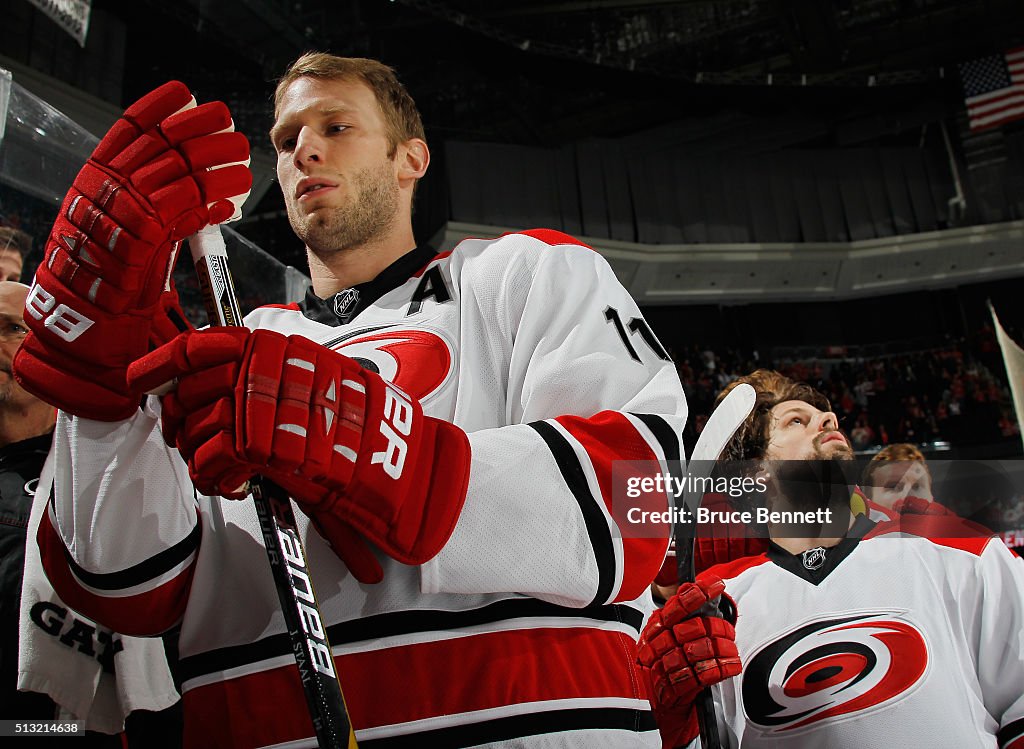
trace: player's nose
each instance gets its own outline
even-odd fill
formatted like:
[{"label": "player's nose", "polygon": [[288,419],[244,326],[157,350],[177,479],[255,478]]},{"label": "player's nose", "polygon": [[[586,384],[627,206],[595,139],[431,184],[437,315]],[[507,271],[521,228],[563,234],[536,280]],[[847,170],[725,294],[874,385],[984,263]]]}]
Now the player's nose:
[{"label": "player's nose", "polygon": [[299,132],[296,139],[296,146],[294,152],[295,165],[301,168],[304,164],[313,163],[322,161],[322,144],[321,140],[314,130],[307,126],[303,126]]},{"label": "player's nose", "polygon": [[838,430],[838,420],[836,416],[833,412],[822,412],[818,418],[818,423],[817,427],[818,431],[833,431]]}]

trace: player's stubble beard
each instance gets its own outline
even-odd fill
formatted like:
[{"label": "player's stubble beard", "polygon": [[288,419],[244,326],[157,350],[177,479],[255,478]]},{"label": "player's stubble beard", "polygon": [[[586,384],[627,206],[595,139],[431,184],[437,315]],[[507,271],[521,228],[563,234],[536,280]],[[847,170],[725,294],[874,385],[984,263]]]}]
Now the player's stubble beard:
[{"label": "player's stubble beard", "polygon": [[289,219],[294,231],[311,251],[319,257],[327,257],[338,252],[367,245],[376,238],[384,236],[391,230],[397,220],[400,192],[391,161],[383,161],[379,168],[367,168],[355,174],[350,184],[354,188],[344,204],[315,212],[311,215],[302,215],[289,203],[288,208]]},{"label": "player's stubble beard", "polygon": [[11,371],[11,364],[0,368],[0,408],[15,410],[28,407],[33,401],[33,397],[18,384]]},{"label": "player's stubble beard", "polygon": [[808,456],[808,459],[817,460],[836,460],[845,461],[854,459],[854,454],[852,449],[846,440],[842,441],[831,441],[823,446],[822,441],[832,434],[837,433],[834,431],[826,431],[816,436],[812,443],[812,454]]},{"label": "player's stubble beard", "polygon": [[4,360],[0,365],[0,404],[7,405],[11,403],[20,389],[17,384],[12,372],[13,366],[12,360],[5,355]]}]

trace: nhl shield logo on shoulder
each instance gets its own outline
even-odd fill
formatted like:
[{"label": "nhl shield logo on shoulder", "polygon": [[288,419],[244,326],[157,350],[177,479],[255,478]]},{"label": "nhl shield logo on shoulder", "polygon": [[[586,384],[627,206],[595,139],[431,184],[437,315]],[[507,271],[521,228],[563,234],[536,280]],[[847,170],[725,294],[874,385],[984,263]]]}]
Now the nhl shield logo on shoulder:
[{"label": "nhl shield logo on shoulder", "polygon": [[826,559],[826,550],[822,547],[816,547],[811,549],[807,550],[802,553],[802,563],[805,568],[810,571],[815,571],[822,567]]},{"label": "nhl shield logo on shoulder", "polygon": [[333,299],[334,312],[342,324],[346,324],[350,321],[359,302],[360,294],[358,290],[354,288],[348,288],[336,293]]}]

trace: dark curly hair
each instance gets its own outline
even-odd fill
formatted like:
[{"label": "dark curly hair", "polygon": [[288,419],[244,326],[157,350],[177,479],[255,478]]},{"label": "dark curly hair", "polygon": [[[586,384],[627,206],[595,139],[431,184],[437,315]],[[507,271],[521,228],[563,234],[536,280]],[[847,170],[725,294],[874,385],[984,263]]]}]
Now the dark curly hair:
[{"label": "dark curly hair", "polygon": [[755,460],[763,457],[769,443],[772,408],[782,402],[793,400],[803,401],[822,411],[832,411],[830,401],[821,393],[809,385],[797,382],[773,370],[759,369],[732,382],[720,392],[715,401],[716,407],[732,389],[742,383],[750,384],[756,390],[756,399],[754,409],[730,440],[721,456],[725,460]]}]

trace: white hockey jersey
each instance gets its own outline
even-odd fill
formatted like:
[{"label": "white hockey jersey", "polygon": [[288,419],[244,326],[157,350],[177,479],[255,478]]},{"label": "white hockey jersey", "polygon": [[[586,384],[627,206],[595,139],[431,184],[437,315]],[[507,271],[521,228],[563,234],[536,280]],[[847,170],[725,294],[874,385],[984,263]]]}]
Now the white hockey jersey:
[{"label": "white hockey jersey", "polygon": [[[421,400],[425,414],[451,421],[468,432],[473,455],[468,497],[454,533],[440,554],[422,567],[404,566],[379,553],[385,580],[376,586],[359,584],[300,512],[296,513],[359,746],[638,747],[660,745],[646,693],[634,674],[635,642],[650,605],[647,589],[666,553],[667,538],[623,539],[610,512],[612,460],[678,460],[686,405],[675,368],[601,255],[558,232],[536,231],[487,240],[470,238],[442,256],[422,247],[402,257],[373,281],[324,301],[308,295],[305,303],[257,309],[245,324],[303,336],[353,357]],[[130,421],[109,424],[61,416],[56,435],[58,462],[53,502],[38,535],[47,573],[68,603],[124,633],[155,633],[180,624],[186,747],[305,747],[316,746],[252,502],[195,496],[183,462],[160,438],[155,398]]]},{"label": "white hockey jersey", "polygon": [[891,747],[1021,748],[1024,744],[1024,584],[1020,564],[996,537],[967,537],[955,527],[947,538],[925,538],[962,521],[921,516],[903,516],[896,522],[874,523],[862,516],[846,539],[821,555],[792,555],[773,544],[767,553],[713,568],[726,582],[726,592],[735,598],[739,615],[735,630],[744,672],[714,688],[724,746],[754,749],[841,747],[880,749]]}]

